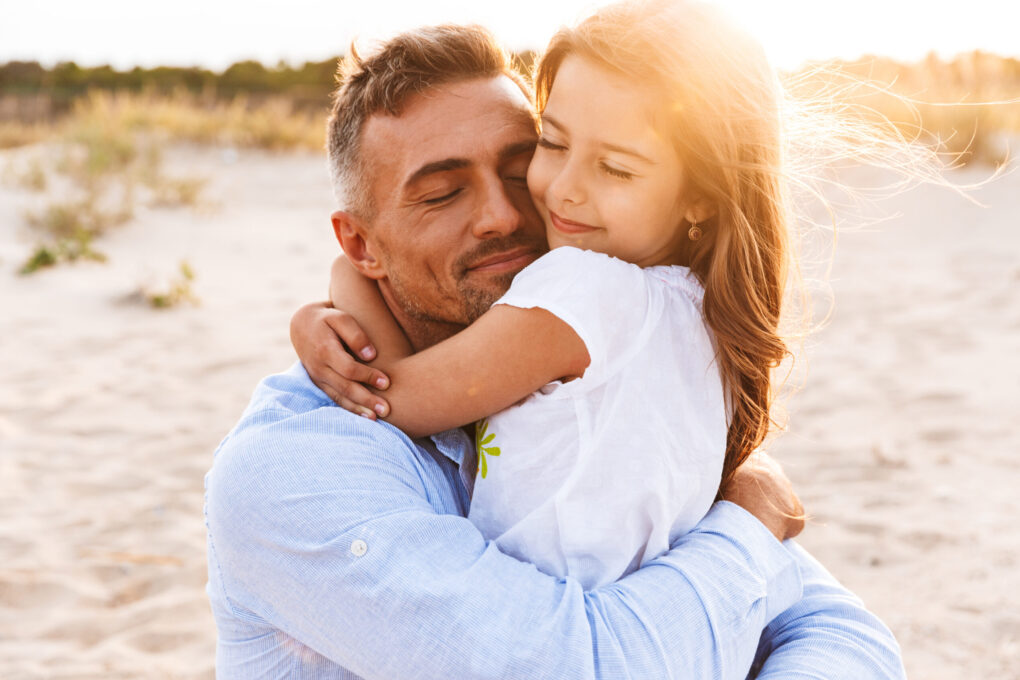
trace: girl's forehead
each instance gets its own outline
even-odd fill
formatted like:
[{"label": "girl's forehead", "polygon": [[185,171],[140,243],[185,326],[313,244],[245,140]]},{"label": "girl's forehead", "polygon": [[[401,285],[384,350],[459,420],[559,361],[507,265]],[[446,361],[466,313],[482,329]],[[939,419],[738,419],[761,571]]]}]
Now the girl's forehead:
[{"label": "girl's forehead", "polygon": [[622,74],[604,67],[584,57],[569,55],[562,62],[553,81],[543,115],[543,123],[549,123],[569,134],[603,139],[611,144],[626,138],[632,143],[640,142],[658,146],[669,139],[669,131],[663,128],[663,97],[648,84],[631,80]]}]

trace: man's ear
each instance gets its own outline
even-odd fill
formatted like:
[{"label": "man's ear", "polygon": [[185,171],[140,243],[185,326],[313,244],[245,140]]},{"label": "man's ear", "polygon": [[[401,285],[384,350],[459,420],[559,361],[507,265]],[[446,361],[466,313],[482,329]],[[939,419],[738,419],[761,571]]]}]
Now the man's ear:
[{"label": "man's ear", "polygon": [[346,211],[337,211],[331,214],[331,220],[336,237],[348,261],[365,277],[378,280],[384,278],[386,274],[379,259],[375,255],[376,247],[372,239],[368,238],[367,226],[358,216]]}]

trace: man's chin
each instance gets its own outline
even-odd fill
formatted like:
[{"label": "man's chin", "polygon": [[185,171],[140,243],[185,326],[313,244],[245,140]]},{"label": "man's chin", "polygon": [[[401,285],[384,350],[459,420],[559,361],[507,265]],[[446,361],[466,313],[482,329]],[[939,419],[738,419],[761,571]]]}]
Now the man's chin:
[{"label": "man's chin", "polygon": [[460,282],[457,289],[463,301],[465,311],[471,323],[476,320],[507,292],[514,277],[520,269],[495,273],[484,273],[470,272]]}]

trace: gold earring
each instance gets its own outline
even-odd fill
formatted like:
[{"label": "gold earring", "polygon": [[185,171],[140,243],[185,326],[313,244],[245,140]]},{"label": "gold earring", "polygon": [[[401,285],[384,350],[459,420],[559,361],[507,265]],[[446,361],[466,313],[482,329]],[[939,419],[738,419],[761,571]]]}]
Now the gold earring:
[{"label": "gold earring", "polygon": [[697,241],[703,236],[703,231],[697,226],[697,222],[692,222],[690,228],[688,232],[688,236],[691,241]]}]

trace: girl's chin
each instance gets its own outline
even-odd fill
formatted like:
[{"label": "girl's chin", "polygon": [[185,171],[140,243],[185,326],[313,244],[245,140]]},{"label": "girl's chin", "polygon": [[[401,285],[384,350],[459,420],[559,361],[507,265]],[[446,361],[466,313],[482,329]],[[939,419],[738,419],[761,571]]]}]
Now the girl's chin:
[{"label": "girl's chin", "polygon": [[591,235],[586,235],[568,236],[553,228],[547,229],[547,237],[549,248],[552,249],[565,246],[572,246],[580,249],[604,252],[603,248],[599,246],[598,240]]}]

